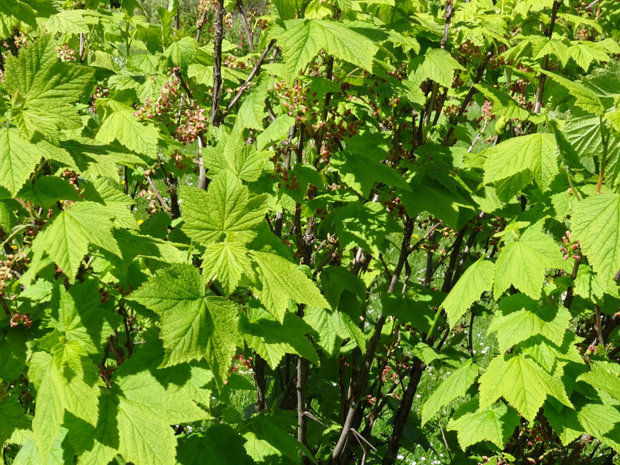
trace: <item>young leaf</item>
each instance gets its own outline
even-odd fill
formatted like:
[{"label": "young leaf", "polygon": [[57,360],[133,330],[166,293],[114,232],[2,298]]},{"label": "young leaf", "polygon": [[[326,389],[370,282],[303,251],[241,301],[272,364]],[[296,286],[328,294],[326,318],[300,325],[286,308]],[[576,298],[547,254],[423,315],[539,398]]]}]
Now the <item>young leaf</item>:
[{"label": "young leaf", "polygon": [[239,179],[229,172],[225,171],[216,177],[210,184],[207,192],[192,188],[185,188],[181,191],[181,195],[184,222],[183,229],[189,237],[204,245],[219,241],[229,237],[242,242],[249,242],[256,234],[256,230],[263,221],[266,208],[266,195],[261,195],[250,198],[249,190]]},{"label": "young leaf", "polygon": [[151,158],[155,158],[157,153],[157,143],[159,136],[158,131],[154,125],[150,124],[142,124],[134,114],[135,110],[130,107],[114,101],[108,101],[106,115],[102,122],[97,135],[97,140],[105,144],[111,143],[115,140],[130,150],[147,156]]},{"label": "young leaf", "polygon": [[43,248],[47,251],[50,257],[62,270],[72,283],[78,271],[80,263],[88,251],[89,244],[93,244],[116,255],[121,256],[120,250],[111,232],[112,222],[108,219],[112,217],[102,205],[90,202],[79,202],[61,212],[45,232]]},{"label": "young leaf", "polygon": [[82,350],[77,340],[60,344],[55,357],[45,352],[34,352],[30,363],[29,378],[34,384],[37,390],[37,401],[33,425],[34,436],[42,460],[51,452],[53,442],[62,424],[65,411],[69,412],[91,425],[96,425],[98,418],[98,406],[99,386],[101,382],[94,365],[89,361],[84,359]]},{"label": "young leaf", "polygon": [[441,308],[445,309],[450,327],[453,327],[475,301],[479,299],[482,292],[491,290],[493,285],[494,277],[494,264],[483,257],[470,266],[456,283],[442,304]]},{"label": "young leaf", "polygon": [[593,369],[590,371],[581,375],[576,381],[584,381],[598,389],[609,394],[617,400],[620,401],[620,370],[617,365],[610,362],[598,361],[600,362],[593,362]]},{"label": "young leaf", "polygon": [[557,345],[561,346],[571,319],[570,313],[565,307],[557,306],[540,305],[535,301],[522,294],[516,294],[503,299],[500,303],[501,315],[496,314],[488,329],[487,335],[496,331],[500,352],[504,353],[512,346],[533,336],[542,335]]},{"label": "young leaf", "polygon": [[238,285],[243,275],[252,277],[252,262],[248,255],[248,251],[244,243],[234,242],[226,242],[216,243],[209,245],[203,257],[202,267],[203,271],[203,276],[207,282],[216,279],[221,283],[225,294],[230,295]]},{"label": "young leaf", "polygon": [[30,143],[20,132],[14,129],[0,128],[0,185],[8,189],[13,196],[16,196],[39,162],[48,156],[46,152],[38,145]]},{"label": "young leaf", "polygon": [[529,421],[533,421],[548,394],[569,407],[573,405],[568,398],[563,383],[557,378],[552,377],[530,358],[519,355],[500,355],[493,359],[480,379],[480,407],[484,408],[491,405],[502,396]]},{"label": "young leaf", "polygon": [[575,238],[580,241],[581,247],[594,271],[598,274],[605,286],[609,288],[616,287],[613,277],[620,269],[620,196],[616,194],[606,193],[594,195],[574,204],[571,228]]},{"label": "young leaf", "polygon": [[415,71],[410,78],[417,82],[421,82],[427,79],[431,79],[440,85],[448,88],[451,86],[455,70],[463,70],[464,68],[452,57],[450,53],[442,49],[430,48],[424,56],[418,56],[412,60],[412,66],[416,67]]},{"label": "young leaf", "polygon": [[504,246],[496,262],[495,273],[494,295],[496,299],[512,285],[535,300],[540,296],[544,278],[547,268],[561,268],[563,264],[561,252],[553,240],[542,232],[538,232],[532,229],[527,229],[519,239]]},{"label": "young leaf", "polygon": [[314,283],[301,272],[293,263],[278,255],[269,253],[252,251],[251,256],[255,263],[258,277],[258,283],[256,287],[260,301],[265,307],[278,321],[283,322],[288,305],[289,298],[297,303],[322,308],[331,308]]},{"label": "young leaf", "polygon": [[518,425],[519,427],[519,417],[513,409],[501,403],[493,406],[466,413],[459,417],[451,420],[448,424],[447,429],[451,431],[457,431],[457,435],[460,446],[464,450],[471,445],[483,441],[489,441],[497,446],[498,448],[503,449],[508,439]]},{"label": "young leaf", "polygon": [[422,426],[428,422],[441,408],[447,405],[459,397],[464,396],[469,388],[478,376],[478,367],[473,363],[472,359],[469,359],[443,381],[438,388],[434,390],[423,405],[421,411],[421,416]]},{"label": "young leaf", "polygon": [[556,159],[555,150],[556,145],[554,135],[547,133],[538,133],[513,138],[485,150],[480,156],[487,156],[484,165],[484,183],[494,183],[529,170],[538,184],[543,190],[547,190],[554,178],[559,172]]},{"label": "young leaf", "polygon": [[374,60],[378,48],[372,40],[336,22],[323,20],[304,20],[287,22],[288,29],[277,37],[278,43],[282,48],[285,61],[288,79],[293,79],[297,73],[309,64],[321,50],[340,59],[351,63],[367,71],[372,72]]},{"label": "young leaf", "polygon": [[221,385],[226,377],[235,351],[238,337],[238,319],[236,309],[227,299],[206,295],[204,282],[198,270],[190,265],[177,264],[160,271],[130,296],[130,300],[138,303],[159,314],[161,318],[161,331],[165,353],[162,366],[167,367],[204,358],[208,361],[217,380]]},{"label": "young leaf", "polygon": [[174,383],[168,383],[165,387],[147,370],[141,369],[134,364],[132,374],[117,378],[110,392],[102,396],[99,408],[100,418],[96,428],[80,431],[80,444],[92,444],[88,450],[82,451],[79,463],[109,463],[119,452],[124,459],[138,465],[176,465],[176,439],[171,425],[202,420],[207,417],[207,413],[196,405],[186,390]]}]

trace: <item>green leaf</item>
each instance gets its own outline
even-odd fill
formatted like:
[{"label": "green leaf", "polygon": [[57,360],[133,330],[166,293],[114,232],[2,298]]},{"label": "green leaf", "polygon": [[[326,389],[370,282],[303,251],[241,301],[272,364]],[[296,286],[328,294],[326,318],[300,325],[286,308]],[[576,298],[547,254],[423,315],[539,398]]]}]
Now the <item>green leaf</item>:
[{"label": "green leaf", "polygon": [[482,152],[480,156],[487,156],[484,165],[484,182],[488,184],[500,181],[520,173],[528,171],[532,173],[537,183],[543,190],[547,190],[554,178],[559,172],[556,159],[555,150],[556,145],[554,135],[547,133],[537,133],[513,138],[489,148]]},{"label": "green leaf", "polygon": [[341,246],[347,250],[357,246],[361,247],[366,251],[377,257],[380,255],[387,234],[399,231],[399,225],[389,214],[386,210],[385,206],[378,202],[369,202],[365,203],[357,202],[352,202],[340,208],[334,218]]},{"label": "green leaf", "polygon": [[122,366],[133,365],[125,372],[132,373],[115,379],[112,389],[102,396],[99,408],[100,412],[100,419],[95,429],[81,428],[79,445],[90,444],[89,449],[81,451],[79,463],[109,463],[119,452],[125,460],[136,465],[177,465],[176,456],[177,441],[171,425],[199,421],[208,417],[207,413],[196,405],[187,391],[176,383],[168,383],[164,386],[151,373],[130,360]]},{"label": "green leaf", "polygon": [[227,374],[236,349],[236,342],[238,338],[238,318],[236,308],[225,298],[206,295],[205,284],[198,270],[190,265],[177,264],[158,272],[130,296],[130,300],[138,303],[159,314],[161,318],[161,333],[165,350],[165,355],[161,366],[166,367],[204,358],[208,361],[216,378],[221,385]]},{"label": "green leaf", "polygon": [[[569,119],[562,129],[562,133],[570,143],[579,158],[590,157],[600,157],[603,152],[603,146],[601,134],[601,119],[595,116],[588,115],[581,117],[573,117]],[[607,152],[607,162],[605,171],[606,183],[612,185],[616,184],[616,178],[618,169],[616,160],[620,157],[620,139],[615,137],[606,130],[606,141],[608,145]],[[582,160],[583,166],[587,166],[588,160]]]},{"label": "green leaf", "polygon": [[226,171],[230,171],[230,174],[234,174],[242,180],[251,182],[257,180],[260,176],[264,169],[270,166],[268,161],[270,152],[259,152],[254,145],[247,143],[247,138],[244,134],[245,126],[241,118],[238,118],[230,134],[226,135],[223,131],[217,147],[204,149],[203,151],[204,163],[214,177]]},{"label": "green leaf", "polygon": [[235,242],[222,242],[209,245],[203,257],[202,267],[203,271],[203,276],[207,282],[217,279],[222,285],[225,295],[230,295],[236,288],[239,284],[243,275],[253,277],[252,270],[252,262],[248,255],[248,251],[243,243]]},{"label": "green leaf", "polygon": [[17,218],[11,207],[5,202],[0,201],[0,227],[7,233],[11,231],[15,227],[17,223]]},{"label": "green leaf", "polygon": [[450,53],[442,49],[430,48],[425,55],[416,57],[412,61],[412,66],[416,68],[410,79],[417,82],[421,82],[427,79],[431,79],[440,85],[446,87],[451,87],[454,73],[455,70],[463,70],[464,68],[454,59]]},{"label": "green leaf", "polygon": [[315,19],[317,20],[295,20],[287,22],[287,30],[277,36],[278,44],[282,47],[288,79],[292,79],[313,60],[321,50],[342,60],[346,61],[367,71],[372,72],[374,61],[378,48],[372,40],[336,22]]},{"label": "green leaf", "polygon": [[527,109],[523,108],[511,97],[507,93],[488,85],[480,84],[473,86],[484,94],[488,98],[492,101],[493,105],[492,110],[492,114],[509,119],[517,119],[525,121],[529,118],[530,113]]},{"label": "green leaf", "polygon": [[97,282],[93,280],[88,280],[83,283],[74,285],[67,291],[64,287],[57,284],[53,289],[51,311],[49,315],[44,321],[44,326],[55,329],[62,333],[68,342],[77,341],[82,347],[86,354],[97,354],[101,353],[110,336],[121,323],[119,318],[110,309],[102,308],[101,296]]},{"label": "green leaf", "polygon": [[6,444],[8,440],[12,437],[15,432],[22,433],[30,429],[30,420],[26,415],[22,406],[18,401],[18,396],[14,395],[11,395],[0,401],[0,444]]},{"label": "green leaf", "polygon": [[[198,44],[194,38],[188,37],[186,36],[177,41],[172,43],[170,47],[166,51],[165,55],[167,58],[167,67],[178,67],[185,70],[196,61],[196,57],[198,48]],[[213,85],[212,81],[208,84]]]},{"label": "green leaf", "polygon": [[592,362],[592,370],[579,376],[578,381],[584,381],[598,389],[609,394],[617,400],[620,401],[620,371],[617,365],[609,362],[601,361]]},{"label": "green leaf", "polygon": [[251,302],[247,320],[243,317],[241,326],[247,346],[254,350],[266,361],[274,371],[285,354],[295,354],[303,357],[318,365],[319,361],[318,355],[311,341],[306,335],[314,332],[313,328],[296,315],[290,313],[286,315],[283,323],[277,322],[274,317]]},{"label": "green leaf", "polygon": [[251,256],[255,263],[258,280],[256,288],[260,301],[265,307],[278,321],[283,322],[288,305],[289,299],[299,304],[323,308],[331,308],[314,283],[301,272],[295,264],[278,255],[269,253],[252,251]]},{"label": "green leaf", "polygon": [[120,250],[111,232],[112,222],[108,219],[112,217],[102,205],[90,202],[82,202],[73,205],[60,213],[45,231],[43,247],[67,276],[72,283],[78,271],[81,261],[87,253],[90,244],[95,245],[116,255],[121,256]]},{"label": "green leaf", "polygon": [[13,196],[16,196],[35,168],[40,161],[48,156],[46,152],[38,145],[31,143],[17,131],[13,129],[0,128],[0,185],[8,189]]},{"label": "green leaf", "polygon": [[201,432],[190,435],[180,440],[178,451],[178,461],[179,465],[203,465],[205,456],[209,458],[209,460],[220,465],[249,465],[254,463],[247,454],[245,450],[245,439],[230,426],[225,424],[213,424],[203,433]]},{"label": "green leaf", "polygon": [[335,152],[330,160],[330,165],[334,167],[340,174],[344,182],[365,198],[369,196],[370,192],[375,185],[379,183],[383,183],[390,186],[395,186],[407,190],[411,190],[409,185],[399,172],[382,162],[385,158],[385,153],[368,151],[363,152],[359,151],[353,152],[349,151]]},{"label": "green leaf", "polygon": [[457,398],[464,396],[469,388],[474,382],[478,375],[478,367],[473,363],[472,359],[469,359],[443,381],[430,395],[422,407],[421,412],[421,416],[422,426],[428,422],[441,408],[449,404]]},{"label": "green leaf", "polygon": [[97,134],[97,140],[105,144],[111,143],[115,140],[130,150],[150,157],[155,158],[157,154],[157,144],[159,137],[158,129],[151,124],[142,124],[134,114],[135,110],[130,107],[114,101],[108,101],[108,109]]},{"label": "green leaf", "polygon": [[37,399],[33,425],[34,436],[41,458],[45,459],[52,449],[53,442],[60,429],[66,411],[92,425],[96,425],[98,418],[98,407],[99,387],[101,382],[94,365],[83,357],[80,344],[76,341],[67,342],[56,347],[56,354],[53,356],[45,352],[35,352],[30,361],[29,378],[34,384],[37,390]]},{"label": "green leaf", "polygon": [[451,431],[457,431],[457,435],[460,446],[464,450],[471,445],[483,441],[489,441],[497,446],[500,450],[504,448],[506,443],[516,427],[519,426],[519,417],[513,409],[501,403],[499,405],[476,410],[470,408],[468,412],[457,418],[451,420],[448,424],[447,429]]},{"label": "green leaf", "polygon": [[533,421],[548,395],[553,397],[568,407],[573,407],[567,396],[564,386],[560,379],[553,377],[546,372],[535,362],[531,359],[520,355],[500,355],[493,359],[480,379],[480,407],[484,408],[491,405],[502,396],[529,421]]},{"label": "green leaf", "polygon": [[291,128],[295,123],[295,119],[286,114],[278,116],[275,120],[271,122],[267,128],[258,135],[257,140],[259,150],[263,150],[267,146],[272,143],[281,141],[287,137]]},{"label": "green leaf", "polygon": [[189,237],[204,245],[230,238],[242,242],[249,242],[256,234],[257,229],[264,220],[267,196],[261,195],[250,198],[249,190],[242,182],[231,173],[226,171],[217,176],[210,184],[207,192],[202,191],[195,188],[185,188],[181,190],[182,207],[184,222],[183,229]]},{"label": "green leaf", "polygon": [[573,41],[568,51],[570,56],[586,73],[593,61],[599,62],[602,61],[609,61],[610,57],[604,48],[600,47],[597,43],[588,41]]},{"label": "green leaf", "polygon": [[495,315],[488,329],[487,334],[496,332],[500,352],[505,352],[514,345],[536,335],[542,335],[557,345],[561,346],[571,319],[570,313],[565,307],[557,306],[540,305],[535,301],[522,294],[516,294],[505,298],[500,301],[500,314]]},{"label": "green leaf", "polygon": [[332,312],[322,308],[310,308],[305,311],[304,321],[317,332],[319,337],[317,343],[325,352],[331,356],[337,354],[341,344],[346,339],[354,339],[364,353],[365,351],[365,341],[363,335],[357,326],[353,322],[350,316],[343,312],[336,311]]},{"label": "green leaf", "polygon": [[49,17],[45,25],[46,30],[53,33],[60,32],[68,34],[78,34],[82,33],[87,34],[90,32],[90,27],[97,24],[99,21],[98,14],[91,10],[83,9],[77,9],[73,10],[65,10]]},{"label": "green leaf", "polygon": [[562,66],[566,66],[570,58],[569,51],[569,42],[565,39],[558,39],[552,38],[551,40],[547,41],[543,47],[539,51],[535,58],[536,60],[544,58],[545,55],[554,55],[560,62]]},{"label": "green leaf", "polygon": [[34,203],[35,204],[44,208],[49,208],[56,204],[57,201],[62,200],[80,201],[79,191],[67,181],[57,177],[51,176],[39,176],[34,186],[28,185],[19,193],[21,197]]},{"label": "green leaf", "polygon": [[18,58],[11,57],[7,60],[5,82],[6,87],[13,96],[13,108],[11,113],[20,130],[31,137],[37,130],[54,139],[58,137],[58,129],[77,129],[82,127],[82,120],[75,105],[82,97],[94,78],[94,69],[73,63],[63,63],[58,60],[55,44],[50,35],[42,35],[21,53]]},{"label": "green leaf", "polygon": [[549,268],[562,268],[564,263],[559,248],[551,238],[543,233],[530,228],[523,233],[520,238],[505,245],[501,251],[497,260],[495,270],[495,276],[494,295],[496,299],[512,285],[534,299],[539,299],[546,271]]},{"label": "green leaf", "polygon": [[571,97],[575,98],[575,105],[587,112],[597,116],[601,116],[605,113],[605,108],[597,94],[591,89],[577,82],[551,72],[545,71],[549,78],[550,78],[569,90]]},{"label": "green leaf", "polygon": [[456,283],[442,304],[441,308],[445,309],[450,327],[453,327],[475,301],[480,298],[482,292],[491,290],[493,285],[494,277],[494,264],[483,257],[470,266]]},{"label": "green leaf", "polygon": [[61,427],[56,435],[53,439],[50,452],[45,457],[40,454],[40,450],[37,446],[36,441],[34,437],[30,437],[25,442],[12,463],[12,465],[70,465],[72,462],[72,451],[70,446],[68,447],[66,439],[68,432],[67,428]]},{"label": "green leaf", "polygon": [[574,204],[571,220],[571,229],[575,239],[580,241],[581,248],[589,263],[608,289],[616,288],[616,284],[613,280],[614,275],[620,270],[620,195],[607,193],[593,195]]}]

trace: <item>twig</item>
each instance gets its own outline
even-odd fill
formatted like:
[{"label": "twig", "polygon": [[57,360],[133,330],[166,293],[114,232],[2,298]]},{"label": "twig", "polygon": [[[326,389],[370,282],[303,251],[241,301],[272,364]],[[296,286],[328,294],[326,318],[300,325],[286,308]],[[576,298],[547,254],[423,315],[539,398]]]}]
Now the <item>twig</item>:
[{"label": "twig", "polygon": [[313,274],[313,280],[315,280],[319,273],[326,264],[330,261],[332,257],[334,252],[337,250],[339,243],[337,239],[336,240],[333,244],[331,249],[328,251],[323,259],[319,264],[315,270]]},{"label": "twig", "polygon": [[196,38],[196,42],[199,42],[201,37],[202,31],[203,28],[206,21],[207,9],[205,8],[201,16],[197,29]]},{"label": "twig", "polygon": [[249,24],[242,0],[237,0],[236,5],[240,13],[245,33],[250,51],[252,52],[254,51],[253,36],[251,28]]},{"label": "twig", "polygon": [[236,94],[227,106],[226,111],[230,111],[231,109],[237,102],[246,90],[249,83],[260,71],[263,62],[266,56],[276,42],[276,39],[272,39],[269,43],[266,48],[261,55],[248,76],[245,81],[240,87]]},{"label": "twig", "polygon": [[151,178],[147,175],[145,175],[146,178],[151,188],[154,192],[160,204],[163,208],[169,212],[170,212],[170,208],[165,199],[162,197]]},{"label": "twig", "polygon": [[450,447],[449,447],[445,433],[438,415],[436,415],[437,420],[440,430],[442,438],[448,454],[449,458],[451,464],[453,464],[453,459],[451,454]]}]

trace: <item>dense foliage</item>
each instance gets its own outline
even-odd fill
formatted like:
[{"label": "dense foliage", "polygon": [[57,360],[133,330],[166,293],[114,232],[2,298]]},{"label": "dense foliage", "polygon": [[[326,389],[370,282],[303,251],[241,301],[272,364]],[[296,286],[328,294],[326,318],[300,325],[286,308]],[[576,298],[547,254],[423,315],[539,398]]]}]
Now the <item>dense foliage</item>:
[{"label": "dense foliage", "polygon": [[469,0],[272,0],[271,4],[210,0],[158,3],[138,0],[7,0],[0,2],[0,436],[4,464],[124,464],[147,465],[324,463],[540,464],[619,463],[620,433],[620,3],[616,0]]}]

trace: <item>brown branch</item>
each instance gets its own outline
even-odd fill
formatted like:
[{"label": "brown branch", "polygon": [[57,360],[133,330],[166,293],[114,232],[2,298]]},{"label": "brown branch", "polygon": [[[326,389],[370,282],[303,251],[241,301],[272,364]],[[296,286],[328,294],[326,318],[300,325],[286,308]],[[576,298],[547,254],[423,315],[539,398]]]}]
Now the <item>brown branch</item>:
[{"label": "brown branch", "polygon": [[162,197],[151,178],[147,175],[145,175],[146,178],[151,188],[155,194],[160,204],[163,208],[169,212],[170,212],[170,208],[165,199]]},{"label": "brown branch", "polygon": [[247,17],[243,4],[242,0],[237,0],[236,5],[240,13],[244,29],[245,34],[247,39],[250,51],[252,52],[254,51],[253,36],[251,28],[249,23]]},{"label": "brown branch", "polygon": [[403,396],[396,413],[392,426],[392,433],[388,442],[388,446],[387,450],[384,454],[382,464],[385,465],[390,465],[394,464],[400,447],[400,443],[405,425],[412,407],[413,402],[424,368],[424,363],[416,357],[414,357],[413,365],[410,372],[410,380],[403,394]]},{"label": "brown branch", "polygon": [[[306,437],[307,431],[305,405],[306,401],[305,396],[305,385],[307,380],[309,368],[307,360],[302,357],[298,357],[297,366],[296,388],[297,398],[297,414],[298,418],[297,429],[297,440],[303,445],[308,446]],[[310,463],[309,458],[304,455],[302,461],[303,464]]]},{"label": "brown branch", "polygon": [[454,133],[454,125],[458,119],[462,117],[477,91],[474,86],[479,83],[484,75],[487,66],[492,56],[491,52],[486,54],[485,58],[478,68],[475,76],[473,80],[473,84],[470,88],[465,98],[462,103],[456,116],[450,119],[450,128],[447,133],[442,142],[443,147],[451,145],[452,140]]},{"label": "brown branch", "polygon": [[267,408],[266,395],[266,375],[265,375],[267,364],[265,360],[257,353],[255,351],[253,362],[255,387],[257,391],[256,393],[255,412],[261,411]]},{"label": "brown branch", "polygon": [[214,47],[213,56],[214,60],[213,69],[213,79],[212,102],[210,117],[210,122],[212,126],[218,126],[221,122],[221,113],[219,107],[222,91],[222,44],[224,36],[223,21],[224,10],[223,3],[224,0],[217,0],[216,12],[214,26],[214,36],[213,41]]},{"label": "brown branch", "polygon": [[[374,361],[376,349],[380,340],[383,327],[386,321],[386,315],[381,315],[378,319],[375,325],[375,331],[368,344],[364,360],[354,384],[350,389],[352,393],[351,401],[342,428],[339,438],[331,456],[330,463],[338,463],[342,457],[347,441],[350,432],[358,409],[359,403],[363,390],[367,383],[370,369]],[[408,216],[405,223],[405,228],[398,262],[395,269],[388,289],[388,293],[393,293],[397,285],[406,260],[408,259],[410,252],[410,243],[413,232],[413,220]]]},{"label": "brown branch", "polygon": [[236,94],[227,106],[226,111],[229,112],[233,106],[237,103],[240,98],[247,89],[250,82],[255,76],[259,74],[261,66],[267,55],[273,46],[277,42],[273,38],[269,43],[266,48],[261,55],[248,76],[245,81],[240,87]]},{"label": "brown branch", "polygon": [[198,42],[200,41],[202,30],[206,21],[207,10],[205,7],[202,14],[198,24],[196,36],[195,40]]}]

